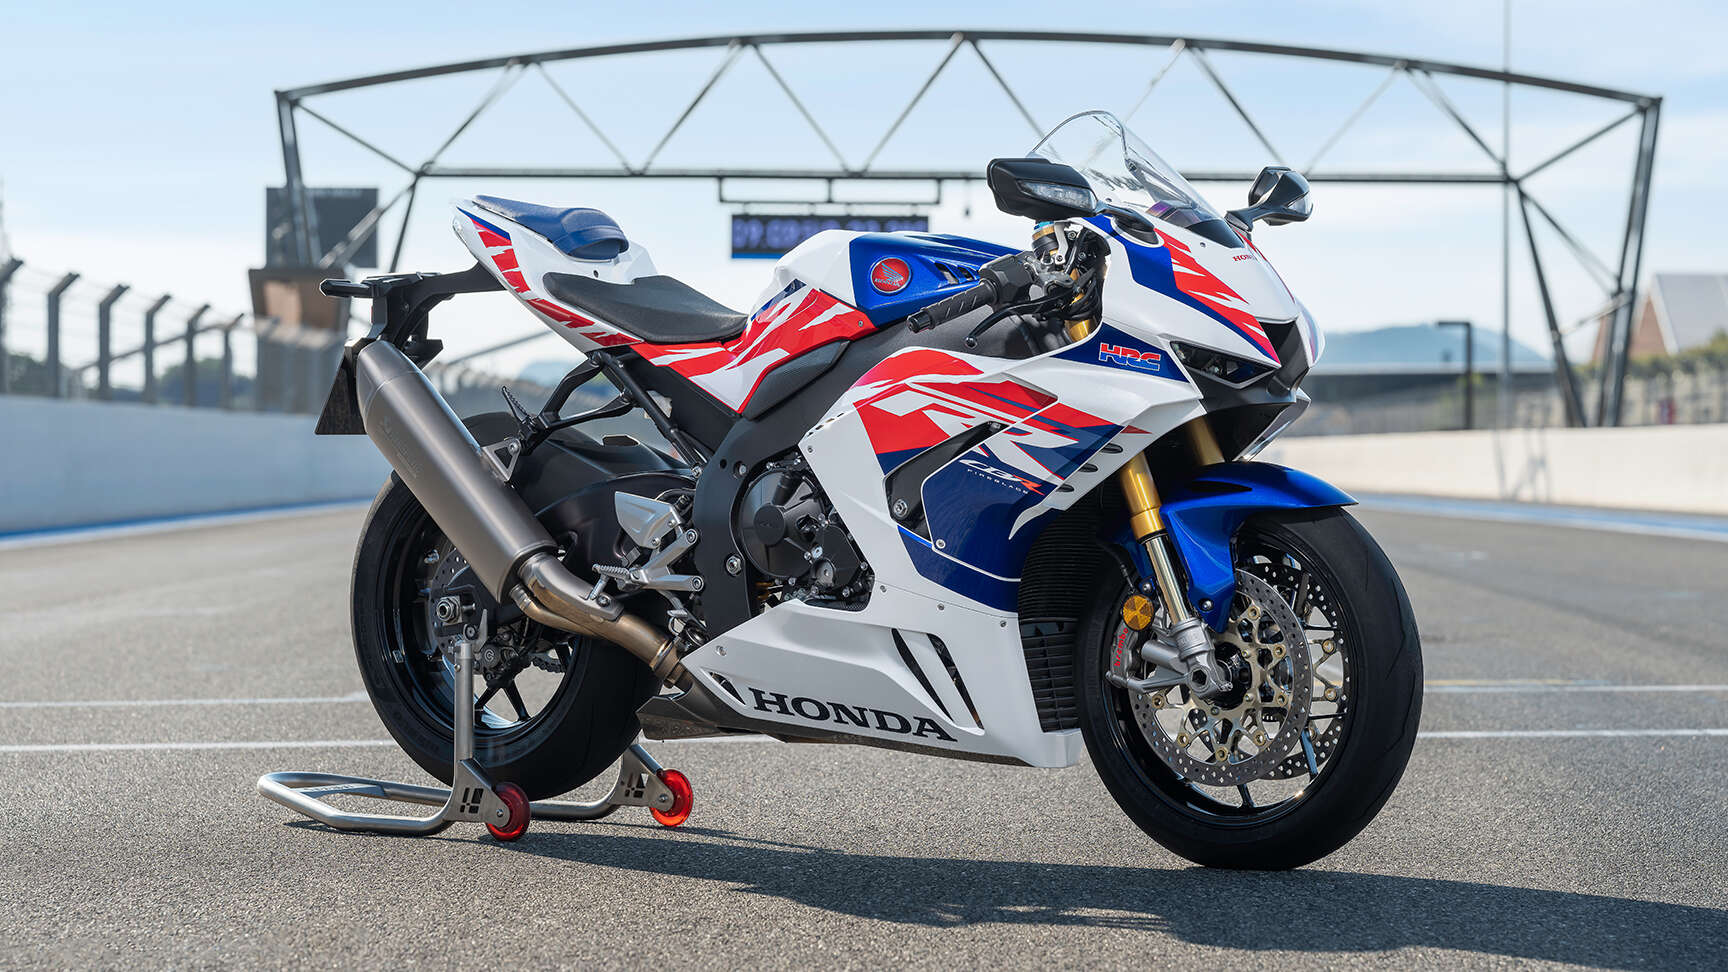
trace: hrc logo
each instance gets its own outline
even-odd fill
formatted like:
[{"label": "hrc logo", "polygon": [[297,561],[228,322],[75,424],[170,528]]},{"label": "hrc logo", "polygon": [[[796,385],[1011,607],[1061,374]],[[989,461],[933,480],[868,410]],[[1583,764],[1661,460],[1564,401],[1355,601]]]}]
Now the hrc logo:
[{"label": "hrc logo", "polygon": [[1141,351],[1124,346],[1101,342],[1098,348],[1098,359],[1100,363],[1108,364],[1156,373],[1162,370],[1160,351],[1152,350]]}]

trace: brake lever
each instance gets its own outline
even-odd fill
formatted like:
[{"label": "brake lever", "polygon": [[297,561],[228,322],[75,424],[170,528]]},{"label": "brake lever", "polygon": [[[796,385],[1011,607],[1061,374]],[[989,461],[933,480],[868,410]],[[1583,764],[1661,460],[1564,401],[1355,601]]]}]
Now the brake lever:
[{"label": "brake lever", "polygon": [[1009,317],[1034,311],[1052,309],[1060,304],[1061,299],[1065,294],[1047,294],[1037,299],[1007,306],[996,311],[987,317],[972,329],[964,340],[964,344],[969,350],[977,348],[979,338],[992,327]]},{"label": "brake lever", "polygon": [[964,345],[969,349],[975,349],[978,345],[980,336],[1002,320],[1012,315],[1020,313],[1024,305],[1011,305],[994,312],[988,316],[971,330],[964,340]]}]

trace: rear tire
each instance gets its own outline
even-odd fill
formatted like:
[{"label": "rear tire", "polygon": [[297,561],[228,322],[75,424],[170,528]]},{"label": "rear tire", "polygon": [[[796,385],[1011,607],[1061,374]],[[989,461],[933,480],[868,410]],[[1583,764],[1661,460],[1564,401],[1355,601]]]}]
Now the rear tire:
[{"label": "rear tire", "polygon": [[1184,779],[1149,745],[1128,708],[1129,690],[1107,682],[1123,602],[1132,592],[1125,580],[1105,586],[1091,610],[1075,649],[1082,732],[1095,768],[1120,807],[1153,839],[1176,854],[1201,865],[1235,869],[1289,869],[1331,854],[1363,829],[1386,802],[1404,771],[1416,737],[1422,698],[1422,665],[1416,624],[1406,593],[1390,562],[1364,529],[1342,509],[1263,514],[1244,524],[1234,545],[1239,569],[1251,550],[1287,552],[1333,601],[1337,637],[1352,678],[1342,730],[1319,769],[1294,796],[1276,804],[1235,806]]},{"label": "rear tire", "polygon": [[[394,474],[378,495],[365,521],[354,563],[351,593],[353,639],[362,679],[379,717],[404,752],[428,773],[449,785],[453,771],[453,703],[427,690],[424,677],[409,666],[427,663],[421,607],[416,606],[412,567],[431,537],[441,539],[441,534],[406,486]],[[475,757],[494,780],[518,784],[530,800],[550,798],[587,783],[616,761],[641,731],[634,711],[657,690],[658,683],[645,665],[621,648],[591,639],[579,639],[572,648],[563,680],[541,711],[516,725],[489,728],[476,725]]]}]

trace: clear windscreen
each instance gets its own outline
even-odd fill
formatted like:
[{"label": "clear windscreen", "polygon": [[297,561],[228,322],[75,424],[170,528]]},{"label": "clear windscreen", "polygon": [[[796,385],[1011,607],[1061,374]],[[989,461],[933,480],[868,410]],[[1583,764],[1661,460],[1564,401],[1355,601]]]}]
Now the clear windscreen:
[{"label": "clear windscreen", "polygon": [[1221,218],[1183,177],[1113,115],[1103,111],[1091,111],[1071,116],[1042,138],[1029,154],[1073,167],[1087,180],[1096,196],[1106,204],[1142,212],[1184,229]]}]

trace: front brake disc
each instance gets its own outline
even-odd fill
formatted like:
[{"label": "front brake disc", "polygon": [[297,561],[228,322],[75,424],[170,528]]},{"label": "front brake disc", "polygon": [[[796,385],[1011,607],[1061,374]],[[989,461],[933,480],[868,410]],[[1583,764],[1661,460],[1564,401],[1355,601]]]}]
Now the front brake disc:
[{"label": "front brake disc", "polygon": [[[1332,603],[1324,587],[1300,568],[1278,562],[1256,562],[1245,567],[1274,586],[1294,609],[1305,625],[1316,611],[1324,618],[1324,626],[1309,642],[1309,656],[1317,687],[1328,693],[1324,698],[1336,709],[1331,718],[1310,718],[1309,735],[1315,767],[1324,765],[1337,747],[1345,721],[1343,717],[1353,685],[1353,673],[1342,661],[1340,621],[1336,604]],[[1266,778],[1282,780],[1312,775],[1307,753],[1298,751],[1284,759]]]},{"label": "front brake disc", "polygon": [[[1306,723],[1313,681],[1304,629],[1291,608],[1269,583],[1255,575],[1238,569],[1236,595],[1225,631],[1212,637],[1220,654],[1241,660],[1232,667],[1248,682],[1213,700],[1202,700],[1180,687],[1146,693],[1130,692],[1132,709],[1143,736],[1164,762],[1189,782],[1222,787],[1234,786],[1271,776],[1298,746]],[[1132,678],[1124,663],[1134,660],[1118,652],[1111,665],[1119,673]]]}]

